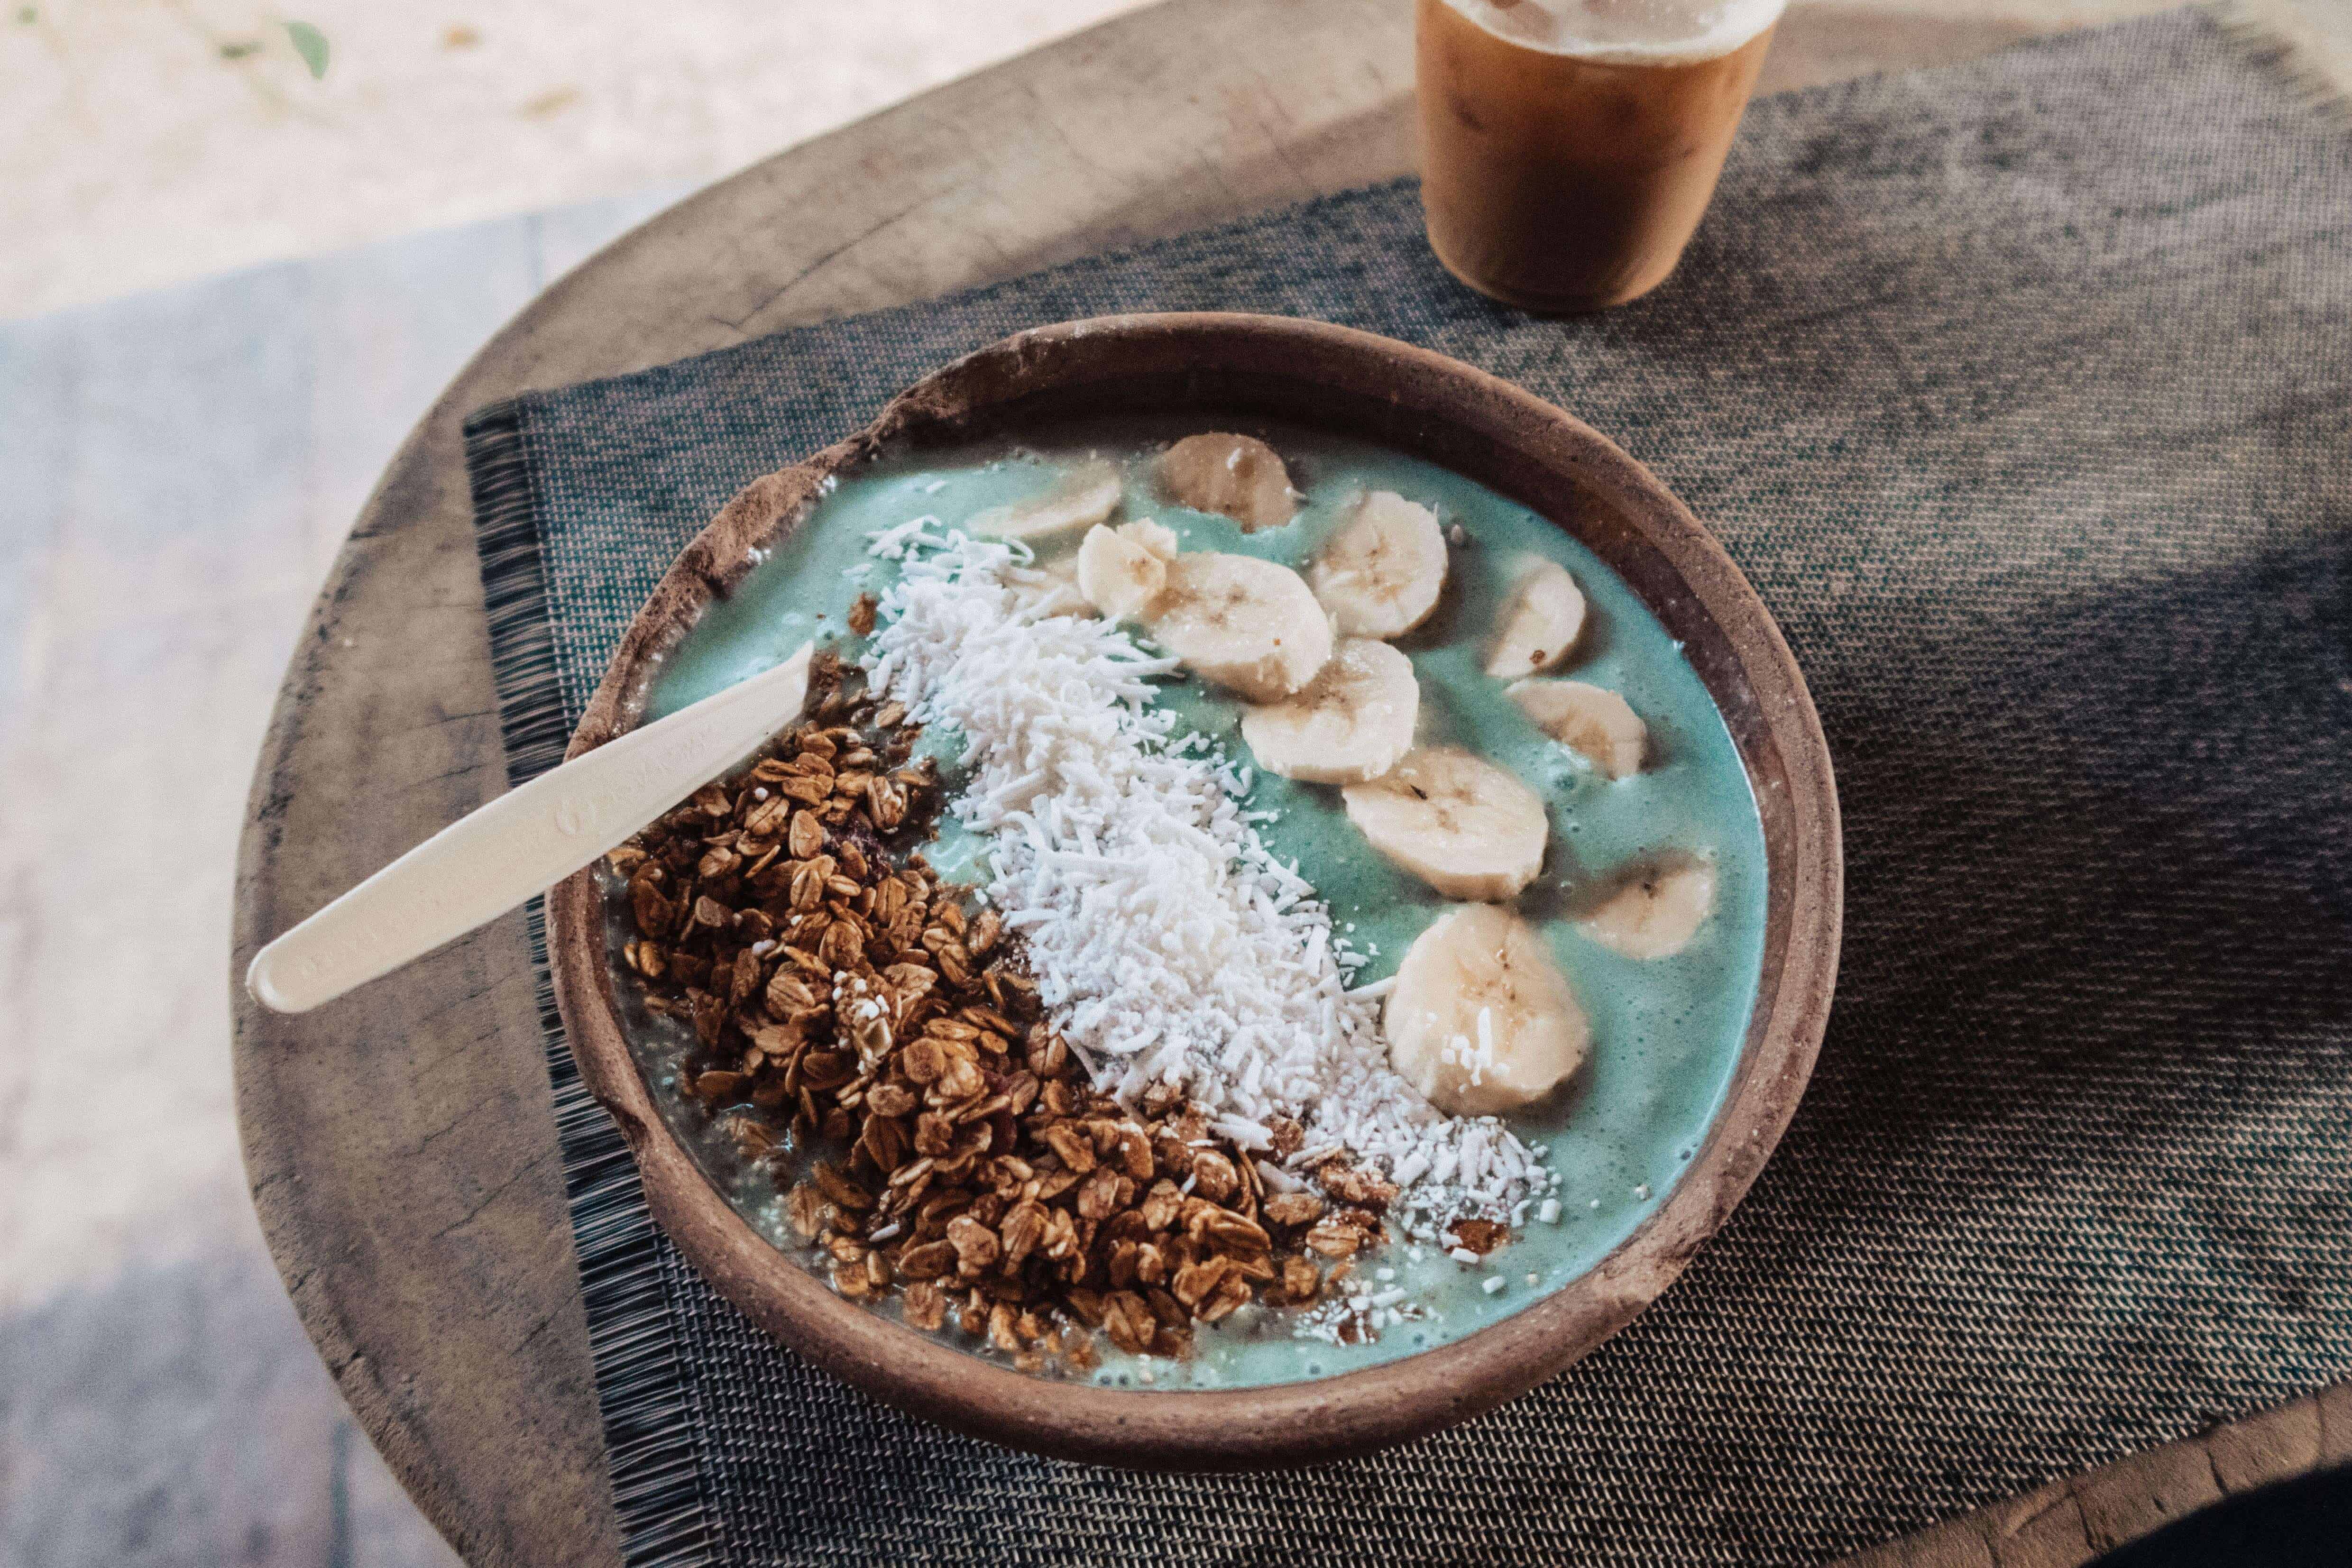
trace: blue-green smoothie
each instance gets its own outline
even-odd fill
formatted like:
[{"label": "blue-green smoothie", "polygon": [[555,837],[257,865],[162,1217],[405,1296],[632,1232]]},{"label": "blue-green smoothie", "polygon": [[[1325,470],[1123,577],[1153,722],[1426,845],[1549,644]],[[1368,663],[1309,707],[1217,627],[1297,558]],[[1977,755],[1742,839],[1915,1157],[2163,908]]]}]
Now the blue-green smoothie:
[{"label": "blue-green smoothie", "polygon": [[[1389,489],[1434,510],[1452,545],[1448,586],[1432,619],[1393,644],[1410,656],[1421,685],[1420,743],[1465,746],[1510,769],[1547,800],[1552,834],[1542,874],[1516,904],[1542,932],[1591,1020],[1591,1057],[1563,1100],[1507,1122],[1561,1176],[1557,1221],[1530,1218],[1510,1243],[1474,1266],[1401,1243],[1363,1260],[1351,1289],[1371,1294],[1401,1287],[1432,1314],[1351,1345],[1296,1337],[1283,1311],[1254,1306],[1197,1334],[1195,1355],[1177,1366],[1108,1354],[1097,1381],[1225,1387],[1327,1375],[1391,1359],[1476,1332],[1590,1270],[1667,1196],[1717,1112],[1748,1023],[1764,946],[1765,848],[1748,779],[1718,711],[1676,643],[1622,580],[1557,526],[1493,491],[1431,464],[1355,441],[1288,426],[1244,425],[1280,452],[1305,502],[1290,525],[1250,535],[1231,520],[1171,505],[1152,473],[1158,452],[1204,422],[1128,421],[1058,429],[1051,441],[887,456],[841,484],[794,537],[760,564],[669,654],[651,703],[657,716],[772,666],[813,636],[853,658],[862,648],[845,624],[854,600],[886,586],[897,565],[868,555],[869,535],[921,516],[951,528],[983,508],[1034,495],[1079,458],[1110,457],[1127,476],[1119,520],[1152,517],[1175,530],[1184,549],[1257,554],[1303,570],[1366,490]],[[1530,556],[1565,565],[1588,598],[1587,624],[1567,664],[1549,672],[1618,691],[1647,723],[1649,759],[1642,772],[1612,782],[1535,727],[1482,667],[1482,651],[1511,584]],[[1246,806],[1278,813],[1258,830],[1267,847],[1318,887],[1339,932],[1370,960],[1353,978],[1360,987],[1391,975],[1413,940],[1448,905],[1436,893],[1375,855],[1344,816],[1338,789],[1257,772]],[[1573,894],[1637,859],[1678,852],[1712,860],[1717,873],[1715,912],[1680,954],[1647,962],[1620,956],[1581,934],[1563,913]],[[630,1007],[637,1047],[676,1126],[762,1231],[797,1257],[772,1177],[743,1170],[675,1080],[686,1041],[669,1023]],[[1188,726],[1246,761],[1237,699],[1192,681],[1171,681],[1160,699]],[[949,820],[931,858],[945,875],[977,881],[974,841]],[[934,732],[923,747],[952,763],[957,738]]]}]

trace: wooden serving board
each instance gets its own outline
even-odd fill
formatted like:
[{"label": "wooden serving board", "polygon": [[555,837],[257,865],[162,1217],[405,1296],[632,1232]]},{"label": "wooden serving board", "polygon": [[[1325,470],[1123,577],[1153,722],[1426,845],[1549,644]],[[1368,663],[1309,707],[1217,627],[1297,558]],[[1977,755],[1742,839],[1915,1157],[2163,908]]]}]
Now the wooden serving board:
[{"label": "wooden serving board", "polygon": [[[257,769],[239,863],[233,977],[266,940],[503,788],[504,774],[459,431],[467,412],[516,392],[640,369],[806,320],[909,301],[1410,170],[1410,8],[1392,0],[1170,0],[776,156],[677,205],[551,287],[484,349],[408,437],[355,523],[289,670]],[[318,1013],[290,1019],[264,1014],[235,990],[238,1107],[253,1197],[300,1318],[362,1424],[425,1512],[473,1563],[617,1563],[619,1549],[521,922],[514,915]],[[2071,1565],[2219,1494],[2352,1456],[2352,1390],[2344,1389],[2079,1479],[1872,1554],[1881,1564]],[[1759,91],[1974,57],[2035,33],[2154,8],[2139,0],[1879,0],[1795,9],[1782,25]]]}]

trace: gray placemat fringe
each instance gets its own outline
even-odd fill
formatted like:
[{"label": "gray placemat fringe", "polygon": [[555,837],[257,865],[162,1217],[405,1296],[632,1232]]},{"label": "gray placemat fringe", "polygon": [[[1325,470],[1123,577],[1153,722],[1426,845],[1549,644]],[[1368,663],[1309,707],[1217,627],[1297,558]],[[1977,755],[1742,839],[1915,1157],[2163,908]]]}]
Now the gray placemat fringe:
[{"label": "gray placemat fringe", "polygon": [[2341,128],[2352,130],[2352,89],[2310,57],[2315,45],[2284,33],[2277,18],[2252,0],[2212,0],[2205,8],[2220,27],[2242,47],[2251,60],[2275,73],[2305,106]]},{"label": "gray placemat fringe", "polygon": [[[616,1511],[623,1522],[627,1568],[686,1568],[709,1560],[710,1514],[705,1504],[695,1406],[678,1348],[657,1249],[659,1233],[645,1198],[636,1166],[617,1127],[581,1080],[555,999],[547,955],[543,899],[533,897],[525,912],[537,1012],[545,1042],[559,1145]],[[521,785],[563,761],[571,729],[557,667],[528,449],[528,406],[512,400],[481,410],[466,423],[467,457],[509,789]]]}]

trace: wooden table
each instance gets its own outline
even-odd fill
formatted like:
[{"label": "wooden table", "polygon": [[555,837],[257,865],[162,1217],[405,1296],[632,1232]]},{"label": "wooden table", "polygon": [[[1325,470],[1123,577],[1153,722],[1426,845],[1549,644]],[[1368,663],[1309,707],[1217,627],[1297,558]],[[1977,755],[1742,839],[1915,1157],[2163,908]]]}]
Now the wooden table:
[{"label": "wooden table", "polygon": [[[514,392],[627,371],[815,319],[900,303],[1410,170],[1410,7],[1396,0],[1172,0],[949,87],[758,165],[676,206],[555,284],[487,346],[408,437],[355,524],[289,668],[257,769],[239,865],[233,975],[265,940],[504,787],[459,425],[467,412]],[[235,994],[239,1115],[254,1204],[299,1316],[359,1418],[424,1511],[475,1564],[617,1562],[613,1510],[522,926],[515,915],[313,1015],[278,1019]],[[2065,1484],[1886,1550],[1883,1563],[2072,1564],[2225,1491],[2352,1455],[2352,1389]],[[2144,0],[1881,0],[1875,7],[1796,9],[1782,25],[1760,91],[1977,57],[2034,32],[2147,8]]]}]

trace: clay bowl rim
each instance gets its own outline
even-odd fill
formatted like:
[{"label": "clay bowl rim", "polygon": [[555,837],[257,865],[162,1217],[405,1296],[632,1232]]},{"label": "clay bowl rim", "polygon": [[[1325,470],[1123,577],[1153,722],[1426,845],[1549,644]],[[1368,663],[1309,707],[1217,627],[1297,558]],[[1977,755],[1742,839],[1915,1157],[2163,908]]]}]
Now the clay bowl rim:
[{"label": "clay bowl rim", "polygon": [[625,1041],[607,959],[604,901],[593,867],[566,880],[549,895],[550,951],[556,997],[579,1070],[633,1150],[654,1217],[708,1280],[769,1333],[832,1374],[900,1408],[964,1433],[1061,1458],[1154,1469],[1239,1469],[1323,1462],[1419,1437],[1514,1398],[1588,1354],[1627,1323],[1674,1281],[1744,1196],[1784,1131],[1815,1061],[1834,982],[1843,908],[1840,821],[1829,753],[1805,683],[1768,611],[1711,534],[1643,465],[1581,421],[1497,378],[1435,353],[1358,330],[1296,319],[1217,312],[1103,317],[1027,330],[983,348],[919,380],[857,434],[749,485],[687,546],[626,631],[569,747],[577,756],[635,724],[657,657],[753,564],[751,549],[778,540],[809,514],[828,479],[890,444],[1103,406],[1107,400],[1236,416],[1301,407],[1315,423],[1414,450],[1524,501],[1600,551],[1681,638],[1731,727],[1767,821],[1768,936],[1759,994],[1723,1106],[1667,1199],[1592,1270],[1505,1320],[1454,1342],[1363,1370],[1292,1384],[1227,1390],[1118,1389],[1022,1375],[927,1337],[845,1300],[768,1243],[738,1214],[668,1130]]}]

